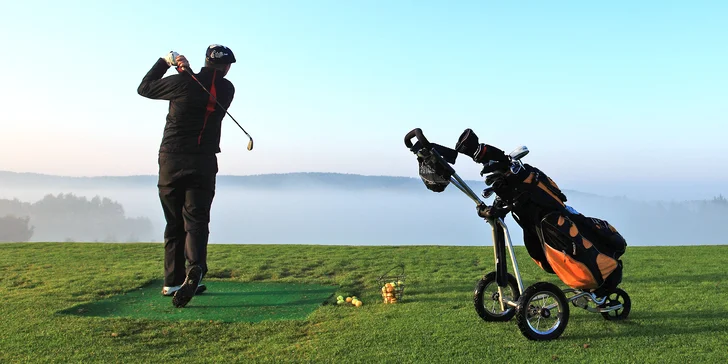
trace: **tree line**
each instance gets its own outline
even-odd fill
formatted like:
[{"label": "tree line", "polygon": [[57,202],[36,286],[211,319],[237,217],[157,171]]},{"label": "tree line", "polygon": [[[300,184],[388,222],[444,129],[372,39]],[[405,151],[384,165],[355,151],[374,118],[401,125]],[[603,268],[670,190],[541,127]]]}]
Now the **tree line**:
[{"label": "tree line", "polygon": [[150,241],[155,236],[152,222],[147,217],[127,217],[121,204],[108,198],[96,196],[90,199],[70,194],[49,195],[34,203],[24,202],[17,199],[0,199],[0,242],[54,241],[119,242]]}]

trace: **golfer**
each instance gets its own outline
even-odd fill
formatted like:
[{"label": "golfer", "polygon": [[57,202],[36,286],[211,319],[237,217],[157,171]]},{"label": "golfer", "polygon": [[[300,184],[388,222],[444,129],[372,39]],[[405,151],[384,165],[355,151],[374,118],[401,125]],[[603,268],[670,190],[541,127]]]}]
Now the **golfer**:
[{"label": "golfer", "polygon": [[[208,269],[206,260],[211,206],[215,195],[216,177],[218,172],[217,155],[220,151],[221,121],[227,113],[217,105],[215,98],[227,110],[232,102],[235,90],[233,84],[225,78],[232,64],[236,62],[233,52],[225,46],[214,44],[207,48],[204,67],[195,76],[202,86],[190,75],[189,63],[185,57],[172,52],[158,59],[143,79],[137,90],[139,95],[151,99],[169,101],[169,108],[158,157],[158,191],[166,222],[164,234],[164,286],[161,294],[173,297],[172,301],[175,307],[184,307],[194,295],[205,290],[200,283]],[[176,66],[178,73],[162,78],[171,66]]]}]

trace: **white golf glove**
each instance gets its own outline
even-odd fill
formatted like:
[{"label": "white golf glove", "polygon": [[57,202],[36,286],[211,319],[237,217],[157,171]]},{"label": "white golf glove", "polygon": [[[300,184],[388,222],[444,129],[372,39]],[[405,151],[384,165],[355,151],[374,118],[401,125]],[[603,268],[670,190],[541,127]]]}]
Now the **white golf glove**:
[{"label": "white golf glove", "polygon": [[177,66],[177,62],[176,58],[180,55],[177,52],[171,51],[162,57],[170,67],[175,66]]}]

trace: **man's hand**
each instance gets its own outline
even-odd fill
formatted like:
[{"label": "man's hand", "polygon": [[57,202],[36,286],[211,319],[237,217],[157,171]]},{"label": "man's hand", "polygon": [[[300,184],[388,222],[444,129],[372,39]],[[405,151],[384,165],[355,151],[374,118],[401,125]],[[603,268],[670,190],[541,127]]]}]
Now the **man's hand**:
[{"label": "man's hand", "polygon": [[186,58],[186,57],[182,55],[178,55],[176,58],[177,64],[177,66],[180,71],[184,71],[189,68],[189,63]]}]

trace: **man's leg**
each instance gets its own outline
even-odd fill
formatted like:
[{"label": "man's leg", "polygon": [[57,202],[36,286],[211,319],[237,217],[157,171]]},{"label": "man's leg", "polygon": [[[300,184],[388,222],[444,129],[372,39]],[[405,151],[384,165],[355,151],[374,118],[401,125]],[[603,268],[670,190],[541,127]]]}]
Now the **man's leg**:
[{"label": "man's leg", "polygon": [[181,285],[185,278],[185,258],[184,253],[185,235],[183,213],[185,193],[183,186],[180,186],[180,174],[182,167],[175,156],[161,152],[158,160],[159,168],[158,191],[166,222],[164,234],[164,247],[165,251],[164,262],[164,286],[172,287]]},{"label": "man's leg", "polygon": [[185,203],[183,211],[184,226],[186,233],[186,237],[185,250],[189,266],[197,265],[201,268],[203,276],[207,273],[208,269],[207,264],[207,248],[209,236],[209,227],[211,206],[214,198],[215,192],[214,188],[215,180],[215,175],[211,176],[203,176],[199,177],[200,183],[196,183],[194,188],[188,188],[186,192]]},{"label": "man's leg", "polygon": [[173,304],[177,307],[184,307],[195,295],[200,282],[207,272],[207,248],[209,233],[210,211],[215,192],[215,184],[217,169],[217,163],[216,156],[200,156],[196,158],[195,174],[190,176],[186,184],[185,201],[183,212],[184,225],[186,233],[185,253],[188,264],[186,279],[180,290],[175,293]]},{"label": "man's leg", "polygon": [[179,290],[174,294],[173,303],[175,307],[185,307],[189,301],[201,290],[198,290],[201,281],[207,271],[207,247],[209,232],[210,208],[215,192],[208,189],[192,188],[187,188],[185,202],[183,213],[184,224],[186,233],[185,253],[188,262],[187,275],[183,284]]},{"label": "man's leg", "polygon": [[164,233],[164,247],[165,251],[164,260],[164,286],[171,287],[181,285],[185,278],[185,235],[183,214],[184,198],[184,190],[172,187],[159,187],[159,196],[163,208],[166,221],[166,225]]}]

